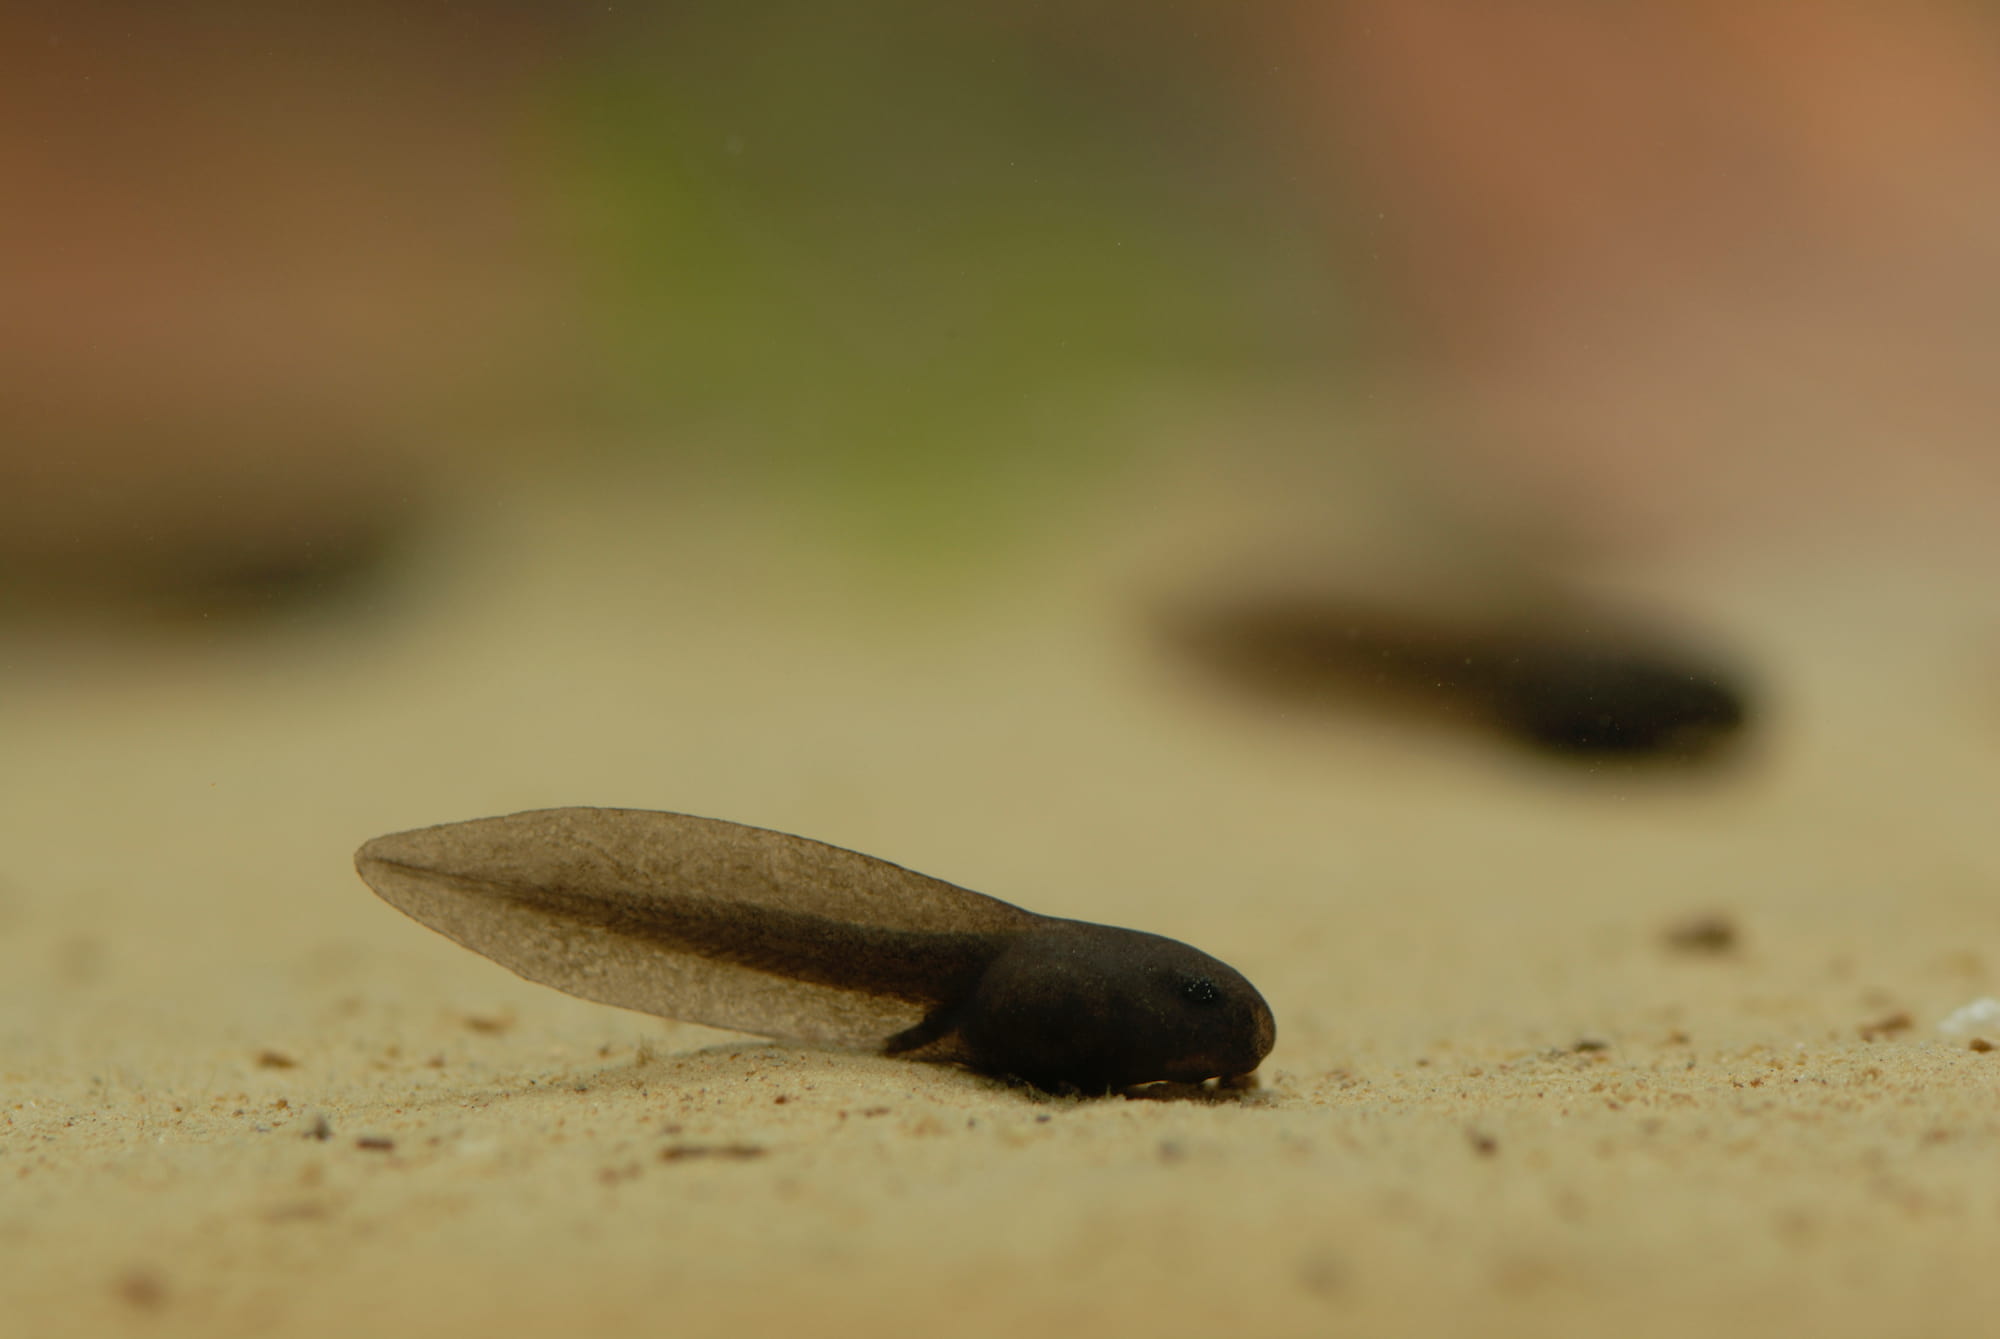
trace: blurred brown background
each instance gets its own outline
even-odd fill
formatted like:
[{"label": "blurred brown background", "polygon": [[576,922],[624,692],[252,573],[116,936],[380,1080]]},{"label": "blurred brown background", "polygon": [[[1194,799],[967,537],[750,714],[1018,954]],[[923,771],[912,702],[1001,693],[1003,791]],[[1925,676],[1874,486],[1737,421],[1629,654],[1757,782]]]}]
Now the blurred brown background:
[{"label": "blurred brown background", "polygon": [[1397,5],[775,6],[584,10],[545,5],[206,5],[9,5],[0,21],[16,69],[0,93],[0,153],[12,205],[0,222],[0,361],[6,380],[0,555],[15,593],[191,580],[364,546],[417,502],[470,490],[502,459],[645,454],[797,501],[834,529],[931,553],[1147,472],[1167,417],[1206,416],[1177,446],[1231,458],[1270,448],[1276,403],[1306,455],[1368,457],[1461,520],[1475,499],[1505,526],[1552,531],[1597,552],[1992,519],[1996,320],[2000,48],[1985,10],[1944,4],[1824,13],[1817,5]]}]

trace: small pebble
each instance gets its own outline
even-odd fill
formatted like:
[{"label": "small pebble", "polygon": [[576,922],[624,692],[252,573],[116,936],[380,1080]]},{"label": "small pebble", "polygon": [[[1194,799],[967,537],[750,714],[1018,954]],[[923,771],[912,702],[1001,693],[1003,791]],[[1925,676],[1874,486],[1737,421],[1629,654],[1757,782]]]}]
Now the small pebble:
[{"label": "small pebble", "polygon": [[1689,918],[1669,927],[1664,936],[1668,946],[1677,951],[1699,954],[1725,954],[1735,949],[1739,942],[1739,931],[1733,919],[1719,913],[1708,913]]},{"label": "small pebble", "polygon": [[1872,1023],[1862,1025],[1858,1031],[1864,1040],[1877,1040],[1910,1029],[1915,1022],[1907,1011],[1896,1011]]}]

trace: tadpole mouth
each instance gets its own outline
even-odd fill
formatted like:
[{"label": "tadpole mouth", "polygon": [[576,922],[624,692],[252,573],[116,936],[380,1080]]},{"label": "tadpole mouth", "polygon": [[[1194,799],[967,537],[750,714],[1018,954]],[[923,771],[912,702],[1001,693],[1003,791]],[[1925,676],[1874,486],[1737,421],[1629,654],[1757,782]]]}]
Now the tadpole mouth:
[{"label": "tadpole mouth", "polygon": [[1226,1071],[1226,1067],[1199,1060],[1167,1068],[1162,1076],[1165,1081],[1180,1084],[1198,1085],[1212,1078],[1221,1077]]},{"label": "tadpole mouth", "polygon": [[1199,1084],[1215,1078],[1226,1083],[1246,1078],[1257,1070],[1270,1049],[1269,1032],[1260,1035],[1258,1046],[1250,1052],[1236,1051],[1223,1055],[1204,1055],[1167,1068],[1163,1076],[1166,1080],[1178,1083]]},{"label": "tadpole mouth", "polygon": [[1162,1067],[1164,1079],[1178,1083],[1201,1083],[1211,1079],[1231,1080],[1253,1074],[1273,1049],[1275,1042],[1275,1019],[1262,997],[1253,995],[1246,1008],[1233,1019],[1226,1035],[1205,1037],[1206,1045],[1197,1053],[1185,1055]]}]

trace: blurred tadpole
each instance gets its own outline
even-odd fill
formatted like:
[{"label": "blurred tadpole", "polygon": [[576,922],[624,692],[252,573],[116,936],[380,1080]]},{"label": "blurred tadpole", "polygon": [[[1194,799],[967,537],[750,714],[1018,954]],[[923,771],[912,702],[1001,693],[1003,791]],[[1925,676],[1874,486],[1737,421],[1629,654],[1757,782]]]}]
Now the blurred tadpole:
[{"label": "blurred tadpole", "polygon": [[1169,647],[1201,666],[1219,686],[1274,704],[1390,714],[1410,722],[1468,726],[1555,759],[1593,763],[1609,760],[1675,766],[1710,766],[1730,756],[1753,720],[1752,697],[1741,672],[1690,639],[1629,617],[1574,608],[1472,618],[1326,595],[1261,593],[1185,607],[1161,620]]}]

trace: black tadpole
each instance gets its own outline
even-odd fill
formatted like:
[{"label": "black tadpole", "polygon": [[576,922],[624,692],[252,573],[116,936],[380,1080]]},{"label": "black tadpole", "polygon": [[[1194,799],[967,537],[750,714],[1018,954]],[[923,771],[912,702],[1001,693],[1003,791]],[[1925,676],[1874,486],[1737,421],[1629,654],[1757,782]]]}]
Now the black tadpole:
[{"label": "black tadpole", "polygon": [[593,1001],[778,1039],[963,1065],[1048,1088],[1098,1092],[1161,1080],[1190,1083],[1249,1074],[1273,1047],[1273,1015],[1255,988],[1230,966],[1177,941],[1145,933],[1040,915],[859,853],[790,835],[713,819],[639,810],[563,808],[436,826],[376,838],[356,853],[357,870],[376,894],[415,919],[526,978]]},{"label": "black tadpole", "polygon": [[1239,687],[1287,701],[1380,695],[1431,708],[1434,714],[1484,724],[1549,754],[1584,759],[1608,757],[1690,763],[1710,759],[1745,729],[1751,716],[1748,692],[1736,672],[1665,637],[1612,622],[1574,617],[1466,624],[1308,598],[1237,602],[1175,619],[1171,628],[1177,644]]}]

